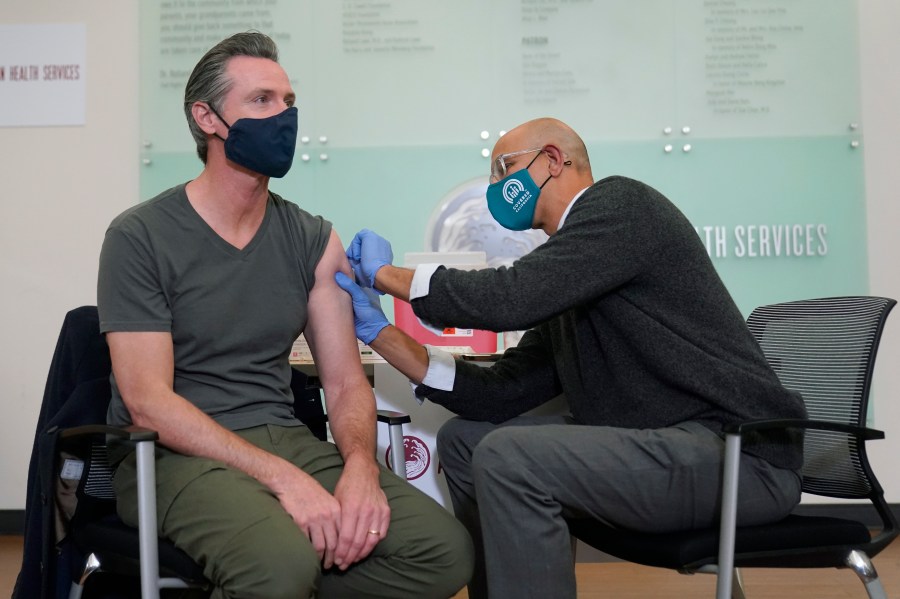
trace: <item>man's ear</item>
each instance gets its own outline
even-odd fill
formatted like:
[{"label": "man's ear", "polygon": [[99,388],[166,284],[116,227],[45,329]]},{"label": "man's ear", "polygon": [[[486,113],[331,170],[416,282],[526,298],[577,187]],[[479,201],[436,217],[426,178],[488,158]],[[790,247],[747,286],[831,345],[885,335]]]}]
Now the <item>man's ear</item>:
[{"label": "man's ear", "polygon": [[211,135],[216,134],[217,123],[221,122],[219,118],[215,115],[206,102],[196,101],[191,108],[191,112],[194,119],[202,131]]},{"label": "man's ear", "polygon": [[558,176],[562,171],[567,162],[570,163],[567,157],[559,147],[554,144],[548,144],[544,146],[543,150],[549,161],[549,173],[553,176]]}]

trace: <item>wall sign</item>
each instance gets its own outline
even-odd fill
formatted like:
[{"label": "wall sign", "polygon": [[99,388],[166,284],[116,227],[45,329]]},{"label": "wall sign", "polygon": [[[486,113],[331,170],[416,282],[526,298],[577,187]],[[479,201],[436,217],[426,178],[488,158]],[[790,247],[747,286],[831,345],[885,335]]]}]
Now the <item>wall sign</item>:
[{"label": "wall sign", "polygon": [[19,25],[0,25],[0,126],[10,127],[25,126],[55,126],[84,125],[86,109],[86,28],[84,24],[23,24]]}]

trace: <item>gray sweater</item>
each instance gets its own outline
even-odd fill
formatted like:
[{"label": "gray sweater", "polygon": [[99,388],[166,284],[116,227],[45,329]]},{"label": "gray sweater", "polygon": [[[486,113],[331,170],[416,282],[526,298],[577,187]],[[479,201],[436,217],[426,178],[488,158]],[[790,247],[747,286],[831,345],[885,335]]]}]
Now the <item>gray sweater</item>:
[{"label": "gray sweater", "polygon": [[[441,268],[432,275],[429,294],[411,302],[417,316],[434,324],[501,331],[531,329],[488,370],[459,360],[454,388],[448,392],[420,385],[415,393],[470,419],[502,422],[563,393],[577,424],[656,429],[692,420],[719,432],[724,424],[758,418],[803,418],[806,414],[800,395],[785,390],[768,364],[718,274],[692,225],[668,199],[647,185],[622,177],[611,177],[593,184],[575,203],[562,228],[545,243],[507,268],[466,271]],[[745,440],[745,451],[761,456],[777,466],[796,469],[801,465],[802,445],[799,434],[760,436]]]}]

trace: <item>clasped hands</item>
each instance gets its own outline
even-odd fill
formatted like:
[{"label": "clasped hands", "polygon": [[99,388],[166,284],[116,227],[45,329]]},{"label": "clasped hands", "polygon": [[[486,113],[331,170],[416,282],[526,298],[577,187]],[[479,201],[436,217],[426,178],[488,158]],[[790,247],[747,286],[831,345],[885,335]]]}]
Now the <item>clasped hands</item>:
[{"label": "clasped hands", "polygon": [[392,264],[393,253],[389,242],[371,230],[363,229],[356,234],[347,249],[346,254],[358,284],[341,272],[335,274],[336,283],[351,296],[354,314],[354,323],[357,337],[364,343],[368,345],[375,339],[381,330],[390,324],[381,308],[379,295],[383,294],[374,288],[376,275],[381,267]]}]

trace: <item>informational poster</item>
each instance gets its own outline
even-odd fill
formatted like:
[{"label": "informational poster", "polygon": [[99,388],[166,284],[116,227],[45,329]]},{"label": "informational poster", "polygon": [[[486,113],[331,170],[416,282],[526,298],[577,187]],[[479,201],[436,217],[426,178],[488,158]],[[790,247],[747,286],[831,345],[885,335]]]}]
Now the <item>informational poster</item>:
[{"label": "informational poster", "polygon": [[14,24],[0,26],[0,126],[8,127],[84,125],[86,109],[86,27],[82,24]]},{"label": "informational poster", "polygon": [[[833,134],[843,132],[858,114],[855,0],[833,0],[824,11],[820,0],[496,0],[458,0],[451,10],[439,10],[437,3],[414,0],[205,0],[166,0],[141,4],[143,96],[164,110],[147,115],[165,120],[153,129],[163,150],[174,145],[166,134],[176,125],[166,107],[179,97],[191,68],[207,49],[230,33],[255,29],[271,35],[280,45],[281,60],[296,86],[302,122],[311,136],[355,147],[464,143],[477,140],[482,130],[494,137],[512,124],[543,114],[556,114],[598,140],[630,141],[657,138],[664,129],[691,128],[695,135],[717,138]],[[191,140],[181,134],[181,148]]]}]

